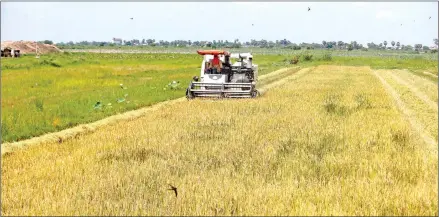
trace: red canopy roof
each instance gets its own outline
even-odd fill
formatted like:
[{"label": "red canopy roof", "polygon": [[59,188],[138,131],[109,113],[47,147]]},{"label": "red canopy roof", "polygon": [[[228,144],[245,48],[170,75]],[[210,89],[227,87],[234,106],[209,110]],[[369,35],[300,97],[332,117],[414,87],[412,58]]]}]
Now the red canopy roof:
[{"label": "red canopy roof", "polygon": [[201,55],[221,55],[228,54],[228,52],[227,51],[219,50],[198,50],[197,53]]}]

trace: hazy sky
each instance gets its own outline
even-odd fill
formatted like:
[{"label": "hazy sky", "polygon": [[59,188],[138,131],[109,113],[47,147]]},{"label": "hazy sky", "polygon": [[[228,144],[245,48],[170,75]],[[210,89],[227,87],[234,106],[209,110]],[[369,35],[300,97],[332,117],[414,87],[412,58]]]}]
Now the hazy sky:
[{"label": "hazy sky", "polygon": [[[387,2],[370,2],[366,3],[356,2],[347,3],[302,2],[278,2],[274,3],[250,2],[241,3],[237,2],[195,2],[191,3],[173,2],[131,2],[127,3],[117,2],[68,2],[64,3],[42,2],[1,2],[1,40],[42,40],[47,39],[56,42],[65,41],[111,41],[114,36],[125,40],[149,38],[160,40],[232,40],[236,38],[245,41],[252,39],[276,40],[285,38],[294,43],[308,42],[337,41],[341,40],[347,42],[354,40],[365,45],[369,42],[379,43],[385,40],[389,42],[393,40],[406,44],[420,43],[430,46],[438,35],[438,2]],[[307,11],[307,7],[311,7],[311,11]]]}]

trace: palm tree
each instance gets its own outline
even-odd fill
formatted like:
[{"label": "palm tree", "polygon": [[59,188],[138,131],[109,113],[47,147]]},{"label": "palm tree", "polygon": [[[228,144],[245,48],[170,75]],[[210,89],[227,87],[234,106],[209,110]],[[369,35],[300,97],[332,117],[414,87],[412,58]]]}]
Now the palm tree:
[{"label": "palm tree", "polygon": [[396,45],[399,50],[400,44],[400,42],[397,42]]},{"label": "palm tree", "polygon": [[327,42],[326,41],[322,41],[322,44],[325,49],[326,47]]},{"label": "palm tree", "polygon": [[387,41],[384,41],[384,45],[386,49],[387,43]]},{"label": "palm tree", "polygon": [[392,41],[391,44],[393,48],[395,44],[395,41]]}]

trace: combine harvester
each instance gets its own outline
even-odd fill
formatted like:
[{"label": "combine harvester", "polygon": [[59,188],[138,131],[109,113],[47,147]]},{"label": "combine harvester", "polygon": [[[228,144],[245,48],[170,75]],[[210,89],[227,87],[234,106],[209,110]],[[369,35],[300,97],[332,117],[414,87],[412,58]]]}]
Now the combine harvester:
[{"label": "combine harvester", "polygon": [[[188,99],[191,99],[199,97],[222,98],[253,98],[259,95],[256,85],[258,80],[258,66],[253,64],[253,56],[249,53],[244,53],[230,54],[229,52],[220,50],[202,50],[197,52],[197,53],[204,56],[201,67],[200,79],[195,75],[186,91],[186,95]],[[221,67],[215,68],[211,64],[215,57],[219,59]],[[230,58],[237,59],[237,61],[232,64]]]}]

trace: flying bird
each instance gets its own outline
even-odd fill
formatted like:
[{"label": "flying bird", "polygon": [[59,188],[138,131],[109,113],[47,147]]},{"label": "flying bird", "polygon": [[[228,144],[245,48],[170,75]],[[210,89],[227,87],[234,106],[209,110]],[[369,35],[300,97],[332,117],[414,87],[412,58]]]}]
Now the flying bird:
[{"label": "flying bird", "polygon": [[431,16],[428,18],[431,19]]},{"label": "flying bird", "polygon": [[133,20],[133,18],[129,18],[132,20]]},{"label": "flying bird", "polygon": [[309,12],[311,10],[309,6],[308,9]]},{"label": "flying bird", "polygon": [[168,184],[171,188],[167,190],[173,190],[175,193],[176,198],[178,196],[177,189],[177,188],[169,184]]},{"label": "flying bird", "polygon": [[254,24],[251,25],[254,26]]}]

